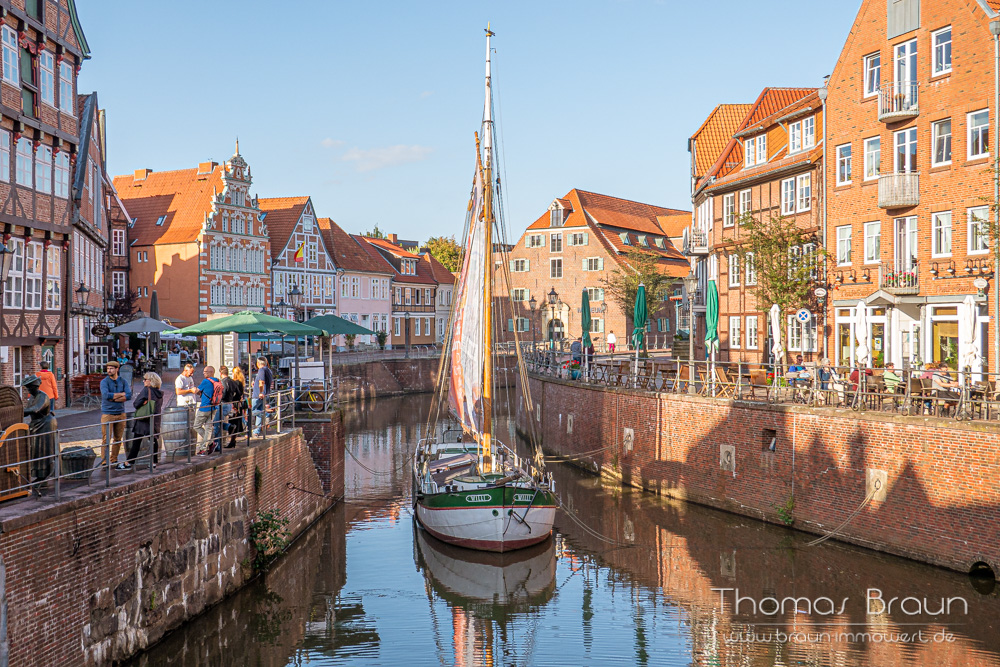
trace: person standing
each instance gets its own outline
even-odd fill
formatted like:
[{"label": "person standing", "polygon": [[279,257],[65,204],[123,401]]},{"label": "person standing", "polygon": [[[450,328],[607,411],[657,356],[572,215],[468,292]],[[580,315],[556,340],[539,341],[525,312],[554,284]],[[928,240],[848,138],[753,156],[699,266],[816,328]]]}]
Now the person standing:
[{"label": "person standing", "polygon": [[128,456],[129,463],[133,465],[138,456],[142,441],[146,437],[151,437],[150,450],[152,458],[152,467],[156,467],[158,463],[158,446],[162,408],[163,393],[161,389],[162,381],[159,375],[148,371],[143,378],[143,387],[132,403],[137,412],[146,404],[152,404],[148,417],[136,419],[133,424],[133,439]]},{"label": "person standing", "polygon": [[616,341],[617,340],[613,330],[608,333],[607,340],[608,349],[611,354],[614,354],[615,351]]},{"label": "person standing", "polygon": [[257,372],[253,384],[253,395],[254,399],[253,412],[255,419],[254,429],[252,435],[259,438],[266,428],[266,415],[268,408],[268,399],[273,381],[273,376],[265,357],[257,357]]},{"label": "person standing", "polygon": [[231,379],[237,390],[237,396],[233,402],[233,410],[230,416],[230,430],[231,438],[227,448],[235,447],[238,434],[244,431],[244,416],[247,412],[245,403],[246,387],[246,378],[240,366],[235,366],[232,370]]},{"label": "person standing", "polygon": [[223,390],[221,402],[219,405],[219,414],[214,431],[215,443],[213,450],[221,451],[224,431],[228,434],[229,430],[229,420],[241,392],[237,383],[229,377],[229,369],[223,364],[219,369],[219,380],[222,384]]},{"label": "person standing", "polygon": [[216,392],[216,385],[218,381],[214,378],[215,370],[212,366],[206,366],[203,370],[204,378],[197,389],[200,400],[193,427],[198,434],[198,455],[202,456],[210,454],[213,441],[218,402],[214,400]]},{"label": "person standing", "polygon": [[56,379],[54,375],[49,369],[49,363],[46,361],[41,361],[39,365],[40,369],[36,375],[40,380],[40,390],[48,396],[50,403],[50,413],[54,413],[55,407],[55,402],[58,397],[58,389]]},{"label": "person standing", "polygon": [[[124,403],[132,398],[131,387],[119,375],[119,365],[118,361],[111,360],[106,363],[106,377],[102,379],[100,384],[101,402],[101,428],[102,444],[110,442],[111,450],[109,460],[100,462],[112,465],[116,462],[122,446],[126,423]],[[126,469],[130,467],[128,463],[122,463],[118,469]]]},{"label": "person standing", "polygon": [[175,380],[175,386],[176,406],[187,410],[187,415],[186,422],[189,426],[188,440],[192,441],[197,437],[196,432],[193,428],[194,412],[198,402],[196,383],[193,377],[194,371],[194,366],[188,363],[183,366],[181,374]]}]

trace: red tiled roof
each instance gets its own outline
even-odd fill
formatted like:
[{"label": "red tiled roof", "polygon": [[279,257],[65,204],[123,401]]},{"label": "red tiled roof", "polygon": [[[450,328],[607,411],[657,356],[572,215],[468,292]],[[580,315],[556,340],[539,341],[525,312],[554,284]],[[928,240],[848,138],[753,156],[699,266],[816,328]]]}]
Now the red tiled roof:
[{"label": "red tiled roof", "polygon": [[992,10],[996,12],[1000,13],[1000,0],[986,0],[987,3]]},{"label": "red tiled roof", "polygon": [[557,197],[556,202],[557,202],[565,209],[572,209],[572,203],[567,199],[558,199]]},{"label": "red tiled roof", "polygon": [[691,137],[695,144],[695,169],[698,176],[705,174],[717,160],[753,105],[749,104],[720,104],[712,112],[697,131]]},{"label": "red tiled roof", "polygon": [[285,247],[295,228],[309,199],[309,196],[295,197],[257,198],[260,211],[267,214],[263,221],[268,231],[272,256],[273,261],[277,259]]},{"label": "red tiled roof", "polygon": [[[223,190],[222,175],[223,166],[217,164],[210,172],[200,173],[198,168],[160,172],[151,172],[143,180],[136,180],[134,175],[114,177],[113,184],[123,202],[127,204],[129,212],[136,221],[130,235],[134,240],[133,245],[142,246],[157,244],[189,243],[197,240],[206,217],[212,210],[213,195]],[[157,219],[166,216],[162,225],[156,225]]]},{"label": "red tiled roof", "polygon": [[348,234],[330,218],[317,218],[317,223],[329,252],[336,266],[348,271],[388,274],[392,274],[392,269],[384,260],[373,258],[355,238]]},{"label": "red tiled roof", "polygon": [[797,153],[790,155],[784,154],[784,149],[774,158],[766,164],[745,169],[738,169],[727,175],[716,180],[706,191],[714,191],[746,180],[759,178],[797,164],[813,164],[823,157],[823,147],[817,147],[810,151]]},{"label": "red tiled roof", "polygon": [[657,223],[664,232],[667,237],[677,238],[682,236],[684,229],[690,226],[692,218],[690,213],[686,212],[682,212],[674,214],[662,216],[657,216]]},{"label": "red tiled roof", "polygon": [[431,270],[431,274],[438,284],[454,284],[455,280],[455,276],[436,258],[428,252],[421,254],[421,260],[429,263]]},{"label": "red tiled roof", "polygon": [[[384,239],[377,239],[366,237],[362,237],[375,254],[380,254],[393,273],[393,281],[398,282],[405,282],[423,284],[436,284],[430,264],[422,261],[420,256],[409,252]],[[416,259],[417,275],[408,275],[400,273],[385,257],[386,252],[399,258]]]}]

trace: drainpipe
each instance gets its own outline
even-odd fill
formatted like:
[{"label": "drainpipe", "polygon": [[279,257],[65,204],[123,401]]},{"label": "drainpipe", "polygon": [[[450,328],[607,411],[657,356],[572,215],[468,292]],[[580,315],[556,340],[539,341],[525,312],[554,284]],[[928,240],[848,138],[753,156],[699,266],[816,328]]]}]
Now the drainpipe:
[{"label": "drainpipe", "polygon": [[[1000,372],[1000,289],[998,289],[998,276],[1000,276],[1000,240],[995,232],[991,241],[993,245],[994,257],[994,274],[991,289],[993,300],[992,318],[993,338],[993,365]],[[1000,19],[993,19],[989,25],[990,31],[994,38],[995,61],[994,66],[994,97],[993,114],[998,132],[1000,132],[1000,89]],[[995,170],[994,175],[993,209],[994,233],[1000,226],[1000,221],[997,217],[1000,208],[1000,155],[994,155]],[[997,144],[997,133],[994,133],[993,143]]]},{"label": "drainpipe", "polygon": [[[823,146],[822,150],[823,158],[821,163],[822,201],[821,217],[822,243],[824,250],[828,250],[827,245],[827,192],[826,173],[827,151],[827,111],[826,102],[828,95],[828,87],[829,77],[824,77],[824,84],[817,92],[822,105],[822,138]],[[824,307],[823,320],[823,358],[828,357],[828,346],[827,319]],[[831,295],[828,300],[832,308],[833,299]],[[828,280],[824,279],[824,287],[827,287]],[[828,263],[824,258],[824,264]]]}]

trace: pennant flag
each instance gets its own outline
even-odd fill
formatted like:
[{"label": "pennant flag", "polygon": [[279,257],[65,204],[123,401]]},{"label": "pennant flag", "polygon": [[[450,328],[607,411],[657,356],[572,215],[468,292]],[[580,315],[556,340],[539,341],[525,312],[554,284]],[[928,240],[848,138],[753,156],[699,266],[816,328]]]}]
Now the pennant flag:
[{"label": "pennant flag", "polygon": [[303,242],[295,252],[293,258],[294,262],[304,262],[304,247],[305,243]]}]

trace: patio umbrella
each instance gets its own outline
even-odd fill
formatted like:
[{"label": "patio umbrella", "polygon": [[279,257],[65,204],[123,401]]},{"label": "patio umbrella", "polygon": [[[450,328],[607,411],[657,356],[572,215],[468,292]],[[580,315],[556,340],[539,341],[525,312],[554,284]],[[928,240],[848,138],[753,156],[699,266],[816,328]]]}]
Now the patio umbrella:
[{"label": "patio umbrella", "polygon": [[783,359],[784,349],[781,343],[782,322],[781,321],[781,310],[778,304],[773,304],[769,311],[771,335],[773,342],[771,350],[775,365],[780,365],[780,361]]},{"label": "patio umbrella", "polygon": [[708,284],[708,289],[706,307],[706,334],[705,338],[706,350],[706,354],[710,355],[712,363],[712,368],[710,372],[710,376],[712,384],[713,396],[715,385],[715,355],[719,347],[718,325],[719,317],[719,299],[717,285],[715,280],[710,280]]},{"label": "patio umbrella", "polygon": [[589,355],[587,352],[592,344],[590,333],[592,321],[588,289],[582,290],[581,313],[582,342],[584,357],[584,377],[588,377]]},{"label": "patio umbrella", "polygon": [[857,343],[855,353],[857,361],[860,366],[866,366],[870,355],[870,350],[868,346],[869,340],[869,325],[867,311],[867,304],[860,299],[856,307],[855,334]]},{"label": "patio umbrella", "polygon": [[347,335],[351,334],[360,335],[375,335],[375,332],[348,320],[332,314],[327,314],[314,317],[306,321],[307,325],[315,327],[320,330],[329,337],[329,356],[328,376],[332,374],[333,357],[332,356],[333,337],[339,335]]},{"label": "patio umbrella", "polygon": [[147,334],[145,341],[145,349],[146,358],[149,358],[150,334],[157,334],[164,331],[175,331],[177,328],[152,317],[141,317],[111,329],[111,333],[140,333]]},{"label": "patio umbrella", "polygon": [[637,380],[639,351],[644,337],[647,320],[647,315],[646,292],[644,284],[640,283],[638,287],[634,308],[632,340],[635,348],[634,379]]},{"label": "patio umbrella", "polygon": [[959,320],[959,333],[962,352],[961,357],[960,370],[978,366],[981,362],[981,343],[977,321],[978,308],[972,295],[967,295],[958,308]]},{"label": "patio umbrella", "polygon": [[[157,290],[153,289],[150,301],[150,310],[149,317],[156,320],[160,320]],[[147,338],[147,345],[151,344],[154,350],[159,350],[160,336],[158,332],[153,332]],[[148,348],[147,350],[147,358],[148,356]]]}]

